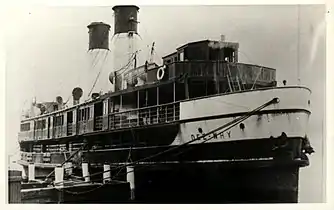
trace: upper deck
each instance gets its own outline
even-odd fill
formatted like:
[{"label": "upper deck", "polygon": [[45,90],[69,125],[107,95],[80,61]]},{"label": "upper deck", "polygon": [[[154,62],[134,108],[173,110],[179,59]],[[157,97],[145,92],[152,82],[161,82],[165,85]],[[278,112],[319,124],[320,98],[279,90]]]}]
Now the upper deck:
[{"label": "upper deck", "polygon": [[[181,77],[185,75],[190,79],[205,80],[209,78],[213,78],[221,80],[225,80],[226,83],[229,77],[232,80],[238,78],[239,82],[245,85],[250,84],[256,86],[267,86],[273,84],[276,80],[276,70],[272,68],[256,65],[241,63],[231,63],[220,61],[204,61],[198,60],[196,61],[177,61],[166,64],[165,73],[164,77],[160,80],[165,81],[170,80]],[[147,77],[146,79],[147,83],[156,83],[160,81],[157,77],[157,72],[160,67],[157,67],[147,71]]]}]

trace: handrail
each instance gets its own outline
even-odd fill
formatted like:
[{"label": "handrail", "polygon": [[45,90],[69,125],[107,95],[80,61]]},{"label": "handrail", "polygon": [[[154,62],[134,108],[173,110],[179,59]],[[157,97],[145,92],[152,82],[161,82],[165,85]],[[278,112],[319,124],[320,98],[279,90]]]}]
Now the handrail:
[{"label": "handrail", "polygon": [[180,103],[165,103],[167,104],[158,105],[137,109],[133,109],[121,112],[109,113],[109,119],[110,123],[109,125],[109,129],[115,129],[135,127],[145,125],[152,125],[165,123],[169,123],[177,121],[180,119]]},{"label": "handrail", "polygon": [[176,105],[180,103],[180,101],[176,102],[172,102],[163,104],[155,105],[144,107],[131,109],[119,112],[113,112],[109,113],[109,115],[118,114],[129,112],[134,111],[138,111],[146,109],[155,108],[161,107],[163,106],[174,105],[174,104]]}]

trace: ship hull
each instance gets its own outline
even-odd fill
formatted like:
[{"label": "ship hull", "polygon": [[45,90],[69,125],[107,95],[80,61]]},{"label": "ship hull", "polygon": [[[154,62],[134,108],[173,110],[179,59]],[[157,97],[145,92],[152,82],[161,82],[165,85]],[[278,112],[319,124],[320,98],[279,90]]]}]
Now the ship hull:
[{"label": "ship hull", "polygon": [[[298,186],[299,168],[309,165],[308,159],[301,151],[302,138],[288,138],[289,144],[282,148],[273,150],[280,138],[274,139],[262,139],[228,142],[220,142],[201,144],[191,144],[178,150],[175,145],[158,149],[143,149],[132,148],[131,155],[131,161],[138,161],[134,169],[135,185],[135,201],[142,203],[294,203],[298,202]],[[125,150],[123,155],[114,151],[97,151],[84,153],[84,157],[90,160],[92,174],[104,171],[101,163],[111,163],[111,178],[126,181],[126,169],[121,165],[128,164],[129,150]],[[167,150],[172,151],[153,158],[153,156]],[[102,173],[92,179],[97,180],[102,180]],[[139,161],[143,158],[152,156],[148,161]]]},{"label": "ship hull", "polygon": [[298,202],[298,186],[299,166],[295,165],[285,166],[278,166],[273,164],[258,161],[250,164],[245,163],[234,166],[230,164],[222,163],[205,163],[169,165],[162,164],[151,169],[136,171],[136,185],[135,193],[137,202],[158,203],[294,203]]},{"label": "ship hull", "polygon": [[[134,162],[135,191],[136,201],[152,203],[267,203],[274,202],[293,203],[298,201],[298,184],[299,168],[309,164],[304,150],[308,140],[306,135],[310,104],[309,99],[310,92],[307,88],[291,87],[249,91],[189,100],[180,102],[180,117],[178,121],[166,124],[114,131],[109,134],[86,136],[89,148],[82,151],[82,159],[90,163],[90,170],[92,174],[99,172],[98,176],[90,177],[94,181],[102,181],[103,164],[110,164],[112,169],[112,178],[127,181],[124,164]],[[95,141],[101,144],[117,140],[123,143],[111,148],[94,149],[93,145]],[[251,111],[273,99],[278,98],[278,103],[272,103],[257,112]],[[227,128],[223,126],[240,118],[245,118]]]},{"label": "ship hull", "polygon": [[[283,140],[280,136],[277,138],[257,139],[225,142],[222,141],[199,144],[177,145],[164,146],[148,147],[140,147],[124,148],[87,151],[83,152],[83,158],[87,160],[94,165],[103,165],[103,163],[125,163],[130,156],[132,161],[139,161],[143,162],[152,161],[166,162],[171,161],[194,161],[217,160],[221,160],[258,159],[265,158],[280,159],[293,160],[298,158],[302,158],[302,145],[305,139],[301,138],[287,138]],[[280,147],[281,144],[285,147]]]},{"label": "ship hull", "polygon": [[[219,133],[217,137],[210,140],[210,142],[223,141],[235,141],[251,139],[265,139],[271,137],[279,137],[283,132],[289,137],[305,137],[310,113],[310,100],[309,102],[310,92],[308,89],[300,87],[293,87],[291,88],[279,88],[260,90],[223,95],[187,101],[180,104],[180,119],[181,123],[179,132],[172,144],[176,145],[191,141],[191,140],[220,127],[237,119],[245,118],[228,129],[224,132]],[[256,112],[249,112],[274,99],[278,98],[278,103],[273,103]],[[195,144],[205,139],[193,142]],[[220,129],[216,133],[224,129]]]}]

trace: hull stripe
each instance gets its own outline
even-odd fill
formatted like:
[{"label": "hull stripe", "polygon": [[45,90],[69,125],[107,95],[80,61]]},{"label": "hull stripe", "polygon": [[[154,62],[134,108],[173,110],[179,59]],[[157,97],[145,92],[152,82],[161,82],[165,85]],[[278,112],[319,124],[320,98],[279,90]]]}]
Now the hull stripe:
[{"label": "hull stripe", "polygon": [[[238,113],[224,114],[216,115],[212,116],[198,117],[189,119],[179,120],[180,123],[185,123],[197,121],[201,121],[208,120],[224,118],[237,117],[247,114],[249,112],[236,112]],[[266,110],[258,111],[258,112],[251,115],[255,115],[272,114],[281,114],[292,113],[303,112],[308,114],[312,114],[311,113],[309,110],[301,109],[276,109],[274,110]]]}]

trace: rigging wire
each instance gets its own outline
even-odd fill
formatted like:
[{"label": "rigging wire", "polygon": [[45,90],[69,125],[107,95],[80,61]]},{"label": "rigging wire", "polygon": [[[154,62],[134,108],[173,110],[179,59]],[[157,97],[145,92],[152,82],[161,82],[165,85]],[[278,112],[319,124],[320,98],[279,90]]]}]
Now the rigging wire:
[{"label": "rigging wire", "polygon": [[[145,31],[147,36],[150,37],[151,40],[153,41],[152,37],[149,35],[148,31],[144,25],[146,24],[141,23],[143,24],[141,24],[144,29],[144,31]],[[154,51],[153,55],[156,55],[158,58],[159,59],[161,60],[162,57],[161,57],[155,48],[154,47]]]},{"label": "rigging wire", "polygon": [[[134,161],[130,164],[126,164],[120,167],[116,167],[115,169],[111,169],[107,171],[103,171],[106,172],[119,169],[120,168],[130,166],[139,162],[143,161],[148,160],[166,153],[177,149],[181,147],[192,143],[193,142],[197,141],[220,130],[223,129],[228,126],[231,126],[227,128],[230,129],[232,124],[234,124],[234,126],[238,123],[248,118],[255,113],[268,106],[274,103],[278,103],[278,98],[275,98],[271,100],[253,110],[249,112],[247,112],[246,116],[242,116],[231,121],[207,133],[201,136],[184,143],[163,151],[147,157]],[[90,177],[95,176],[101,174],[101,172],[100,172],[90,175]],[[225,132],[227,130],[226,129],[223,131]]]},{"label": "rigging wire", "polygon": [[101,73],[103,69],[105,62],[107,58],[108,52],[109,52],[108,50],[105,54],[104,59],[99,72],[97,75],[97,76],[89,93],[88,92],[88,97],[90,96],[94,88],[95,87]]},{"label": "rigging wire", "polygon": [[[96,63],[95,64],[96,59],[98,56],[98,54],[102,51],[100,50],[102,49],[99,48],[95,49],[96,51],[97,49],[97,52],[94,57],[90,67],[89,69],[91,69],[95,67]],[[102,35],[102,37],[105,37],[106,34],[110,32],[106,30]],[[89,51],[93,52],[94,50],[94,49],[93,49],[89,50],[89,48],[87,52],[91,52]],[[100,45],[104,44],[103,43],[103,40],[101,40]],[[112,42],[114,35],[111,40],[111,42]],[[110,51],[109,48],[108,51]]]},{"label": "rigging wire", "polygon": [[[63,191],[69,194],[76,195],[80,195],[89,193],[99,189],[106,185],[103,183],[101,185],[97,187],[86,191],[78,192],[69,191],[69,190],[54,188],[57,189],[59,191]],[[132,146],[131,145],[128,156],[127,161],[131,161],[132,163],[131,154],[132,150]],[[56,183],[53,182],[53,184],[54,186],[61,185],[66,181],[64,179],[63,181]],[[125,169],[124,168],[120,168],[120,170],[113,176],[115,177],[119,176],[120,172]],[[102,180],[103,181],[106,179],[111,179],[112,182],[114,180],[109,177],[103,177]],[[72,167],[68,167],[67,169],[71,168],[75,168],[73,166]],[[100,180],[96,180],[94,181],[98,181]]]},{"label": "rigging wire", "polygon": [[[147,160],[165,153],[191,143],[205,137],[210,135],[213,134],[213,136],[206,139],[200,143],[198,144],[202,144],[210,140],[216,138],[214,137],[236,126],[239,123],[247,119],[253,115],[253,114],[270,105],[273,103],[277,103],[279,98],[275,98],[270,101],[264,104],[249,112],[244,115],[225,124],[201,136],[182,144],[172,148],[147,157],[136,161],[131,162],[130,164],[126,164],[107,171],[100,172],[87,176],[81,178],[91,177],[114,170],[121,169],[110,179],[113,180],[117,177],[121,175],[124,175],[129,173],[134,172],[134,168],[132,171],[127,171],[124,173],[120,174],[121,171],[128,166],[136,164],[137,166],[138,167],[138,163],[144,160]],[[79,194],[85,194],[96,190],[100,188],[106,184],[102,184],[96,188],[86,191],[78,193],[78,192],[65,191],[65,192],[74,194],[78,195]],[[178,153],[173,155],[173,156],[177,156],[184,153],[188,151],[193,148],[187,148],[187,149]],[[128,159],[127,157],[127,162],[130,160],[131,156],[132,147],[131,145],[129,152]],[[137,168],[136,171],[140,170],[147,167],[151,167],[151,165],[143,165],[145,166],[140,166],[141,168]],[[225,127],[226,128],[218,133],[214,133],[220,130]],[[108,178],[103,178],[102,181],[106,179]]]},{"label": "rigging wire", "polygon": [[64,104],[64,106],[68,103],[70,99],[72,94],[70,94],[68,98]]},{"label": "rigging wire", "polygon": [[[71,159],[80,151],[84,149],[87,145],[87,144],[88,143],[84,144],[76,151],[67,159],[63,162],[62,162],[60,166],[62,166]],[[45,181],[47,181],[47,179],[55,172],[55,168],[53,171],[46,176]]]},{"label": "rigging wire", "polygon": [[[245,120],[257,112],[273,103],[277,103],[279,98],[275,98],[270,101],[262,105],[242,116],[236,119],[231,121],[228,123],[205,134],[190,141],[177,146],[158,153],[154,155],[149,156],[133,162],[130,164],[126,164],[116,168],[101,172],[97,173],[87,176],[86,177],[92,177],[96,175],[108,172],[114,170],[120,169],[117,174],[112,177],[111,180],[114,180],[117,176],[124,175],[129,173],[134,172],[134,168],[132,171],[126,171],[125,173],[119,174],[120,173],[122,169],[126,168],[128,166],[136,164],[137,166],[136,171],[140,170],[147,167],[148,167],[152,166],[150,165],[139,166],[142,168],[138,168],[138,163],[144,160],[153,158],[172,150],[176,149],[182,146],[201,139],[213,133],[213,134],[215,134],[216,131],[221,130],[222,127],[227,127],[222,131],[215,135],[218,135],[223,132],[225,132],[230,129],[237,125],[239,123]],[[81,194],[88,193],[98,189],[105,185],[106,184],[102,184],[102,185],[88,191],[82,192],[79,193]],[[199,143],[202,144],[216,137],[214,135],[211,137],[207,139],[206,138],[203,142]],[[179,155],[192,149],[193,148],[188,148],[188,150],[186,150],[180,153],[175,154]],[[77,192],[71,192],[69,193],[73,193],[77,194]],[[102,182],[105,179],[107,178],[102,178]]]},{"label": "rigging wire", "polygon": [[251,89],[252,91],[258,79],[262,72],[263,68],[262,65],[257,75],[256,79],[255,79]]},{"label": "rigging wire", "polygon": [[[95,55],[91,64],[88,70],[90,71],[90,70],[95,68],[96,64],[98,63],[98,59],[96,59],[101,51],[100,49],[96,49],[97,51],[95,54]],[[90,50],[90,51],[87,52],[92,52],[93,54],[94,50]]]},{"label": "rigging wire", "polygon": [[127,64],[114,72],[118,72],[116,73],[120,72],[118,71],[125,70],[121,73],[118,74],[122,74],[126,69],[127,71],[127,69],[131,64],[131,63],[134,59],[136,55],[140,50],[138,50],[132,53],[131,54],[131,55]]},{"label": "rigging wire", "polygon": [[247,54],[245,52],[238,50],[238,52],[245,56],[246,59],[247,57],[248,62],[253,63],[251,64],[255,63],[250,59],[249,58]]},{"label": "rigging wire", "polygon": [[241,79],[242,78],[241,75],[242,75],[239,68],[239,66],[236,62],[235,66],[236,65],[238,72],[239,78],[240,76],[241,81],[243,90],[247,90],[245,88],[243,79]]}]

